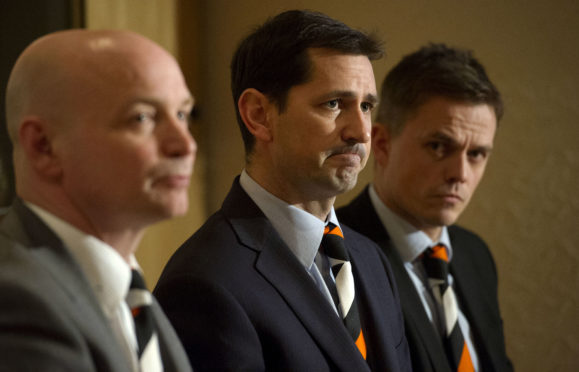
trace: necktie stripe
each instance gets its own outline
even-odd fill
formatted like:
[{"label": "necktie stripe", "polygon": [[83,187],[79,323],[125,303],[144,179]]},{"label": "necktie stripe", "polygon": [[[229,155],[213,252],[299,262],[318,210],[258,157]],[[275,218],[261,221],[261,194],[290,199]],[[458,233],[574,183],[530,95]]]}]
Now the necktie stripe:
[{"label": "necktie stripe", "polygon": [[366,359],[367,355],[367,353],[365,341],[362,330],[360,330],[359,334],[355,342],[358,348],[364,359]]},{"label": "necktie stripe", "polygon": [[455,296],[454,291],[447,289],[443,295],[442,301],[445,311],[445,317],[446,329],[451,331],[449,333],[447,330],[447,335],[451,335],[450,334],[455,327],[459,329],[458,324],[458,310],[457,306],[452,305],[457,303]]},{"label": "necktie stripe", "polygon": [[462,372],[474,372],[474,369],[472,361],[466,343],[464,343],[463,346],[463,350],[462,354],[457,371]]},{"label": "necktie stripe", "polygon": [[341,265],[341,269],[335,277],[336,288],[341,288],[341,293],[339,290],[340,307],[341,305],[342,314],[347,314],[348,316],[350,310],[355,302],[355,291],[353,277],[351,270],[351,266],[350,262],[346,262]]},{"label": "necktie stripe", "polygon": [[324,235],[334,235],[339,237],[343,239],[343,234],[340,228],[334,224],[328,225],[327,224],[324,230]]},{"label": "necktie stripe", "polygon": [[137,354],[141,371],[157,370],[156,366],[160,365],[161,362],[158,347],[158,342],[155,330],[155,325],[154,318],[151,307],[152,301],[152,295],[146,288],[145,282],[140,274],[137,270],[132,270],[132,277],[129,292],[126,297],[126,301],[132,313],[135,327],[135,333],[137,344]]},{"label": "necktie stripe", "polygon": [[332,223],[328,223],[324,230],[324,234],[321,245],[321,250],[328,256],[334,278],[339,300],[335,305],[340,309],[344,324],[360,352],[365,360],[367,353],[355,296],[355,287],[351,264],[349,261],[349,256],[344,243],[343,234],[340,228]]},{"label": "necktie stripe", "polygon": [[445,333],[443,339],[449,363],[453,371],[464,372],[470,372],[474,370],[469,351],[458,323],[458,307],[456,297],[453,289],[448,283],[448,254],[444,245],[440,244],[432,248],[429,248],[423,256],[423,263],[433,295],[444,316]]}]

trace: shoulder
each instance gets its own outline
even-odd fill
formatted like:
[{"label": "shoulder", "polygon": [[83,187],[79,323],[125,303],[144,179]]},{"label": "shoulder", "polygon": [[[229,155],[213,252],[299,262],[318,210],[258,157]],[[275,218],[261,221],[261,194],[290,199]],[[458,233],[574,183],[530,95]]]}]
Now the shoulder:
[{"label": "shoulder", "polygon": [[346,222],[342,223],[342,220],[340,220],[340,226],[344,235],[344,238],[347,243],[347,245],[357,247],[365,247],[378,250],[378,246],[371,239],[350,227]]},{"label": "shoulder", "polygon": [[[179,288],[187,288],[192,289],[204,282],[223,283],[240,287],[245,285],[243,278],[254,274],[254,264],[258,256],[258,244],[249,246],[248,239],[259,240],[263,233],[261,223],[243,218],[232,218],[220,210],[214,214],[176,250],[165,266],[155,288],[155,293],[159,295],[170,289]],[[254,230],[252,231],[246,224],[253,226]]]},{"label": "shoulder", "polygon": [[483,239],[475,233],[460,226],[454,225],[448,227],[449,236],[452,244],[453,252],[453,256],[451,264],[456,270],[456,266],[470,267],[472,271],[481,274],[491,274],[496,278],[496,266],[491,251]]},{"label": "shoulder", "polygon": [[463,242],[467,241],[473,243],[481,244],[486,246],[486,245],[482,238],[478,235],[472,231],[460,226],[456,225],[452,225],[448,227],[449,236],[453,239]]},{"label": "shoulder", "polygon": [[453,247],[453,250],[458,254],[464,254],[480,256],[490,256],[490,251],[485,241],[477,234],[465,228],[456,225],[448,226],[449,237]]},{"label": "shoulder", "polygon": [[372,207],[368,192],[368,187],[367,187],[359,194],[348,204],[337,209],[336,212],[340,220],[344,222],[349,225],[354,226],[359,219],[359,218],[372,209]]},{"label": "shoulder", "polygon": [[63,368],[67,363],[71,369],[90,370],[86,353],[78,353],[78,347],[83,344],[81,332],[70,321],[65,303],[70,302],[70,298],[36,260],[26,250],[10,241],[8,246],[0,239],[0,301],[0,356],[4,367],[12,366],[17,370],[25,365],[33,369],[53,368]]}]

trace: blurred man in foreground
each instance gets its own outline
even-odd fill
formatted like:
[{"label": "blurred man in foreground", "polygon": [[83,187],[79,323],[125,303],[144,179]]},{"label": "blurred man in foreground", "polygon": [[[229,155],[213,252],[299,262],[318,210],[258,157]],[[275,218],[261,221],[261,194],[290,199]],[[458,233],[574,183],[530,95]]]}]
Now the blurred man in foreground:
[{"label": "blurred man in foreground", "polygon": [[0,226],[0,368],[12,371],[191,371],[186,356],[170,324],[144,285],[134,254],[146,227],[156,222],[185,213],[188,207],[187,190],[197,147],[188,130],[188,118],[194,102],[177,63],[171,55],[150,40],[131,32],[73,30],[50,34],[32,43],[17,60],[8,82],[6,107],[8,131],[14,146],[14,163],[17,198]]}]

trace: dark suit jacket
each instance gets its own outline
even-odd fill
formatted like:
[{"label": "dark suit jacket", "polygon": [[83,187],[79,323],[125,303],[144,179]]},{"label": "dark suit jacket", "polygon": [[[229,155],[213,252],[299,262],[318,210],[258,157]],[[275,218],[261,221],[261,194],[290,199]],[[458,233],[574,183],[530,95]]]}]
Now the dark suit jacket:
[{"label": "dark suit jacket", "polygon": [[[52,231],[30,210],[18,199],[0,223],[0,371],[82,371],[125,372],[130,370],[130,365],[126,360],[107,320],[85,276],[69,251]],[[191,367],[175,333],[156,301],[153,306],[165,371],[191,371]]]},{"label": "dark suit jacket", "polygon": [[368,348],[367,364],[363,359],[341,321],[307,272],[285,244],[262,212],[241,187],[237,178],[220,211],[216,213],[174,254],[164,271],[154,292],[178,333],[196,370],[239,371],[368,371],[410,371],[410,362],[398,297],[389,266],[382,263],[378,246],[345,226],[343,231],[351,257],[363,330]]},{"label": "dark suit jacket", "polygon": [[[494,262],[486,244],[474,234],[457,226],[449,226],[449,234],[453,250],[453,257],[449,267],[454,279],[454,286],[461,308],[472,328],[476,350],[483,371],[512,371],[513,368],[506,354],[502,324],[497,297],[497,275]],[[399,290],[405,321],[405,327],[413,365],[415,371],[450,371],[442,344],[428,318],[413,284],[404,267],[401,259],[391,241],[372,204],[367,189],[347,206],[339,209],[337,213],[341,221],[375,241],[384,250],[391,263]]]}]

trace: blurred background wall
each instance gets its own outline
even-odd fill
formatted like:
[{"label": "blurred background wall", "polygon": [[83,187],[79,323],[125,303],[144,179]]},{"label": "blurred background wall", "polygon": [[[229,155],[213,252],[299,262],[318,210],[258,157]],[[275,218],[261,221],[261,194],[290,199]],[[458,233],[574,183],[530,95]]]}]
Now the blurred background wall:
[{"label": "blurred background wall", "polygon": [[[200,147],[191,192],[191,210],[186,217],[157,225],[150,229],[137,254],[152,287],[170,254],[219,207],[233,180],[243,167],[243,150],[229,90],[229,62],[236,44],[254,26],[280,11],[295,8],[306,8],[321,11],[354,27],[377,32],[385,41],[387,57],[373,64],[378,86],[388,70],[404,55],[431,41],[473,49],[504,96],[506,111],[495,142],[495,147],[485,178],[459,223],[481,235],[490,246],[498,266],[500,299],[505,326],[508,351],[518,371],[579,371],[579,250],[576,246],[579,239],[579,123],[579,2],[572,0],[543,1],[539,0],[434,1],[358,0],[351,1],[307,0],[84,0],[85,25],[89,28],[129,28],[150,37],[175,54],[181,63],[198,104],[198,119],[193,130]],[[369,165],[363,173],[355,190],[339,198],[337,204],[342,205],[355,196],[373,176]],[[11,34],[25,31],[19,26]]]}]

